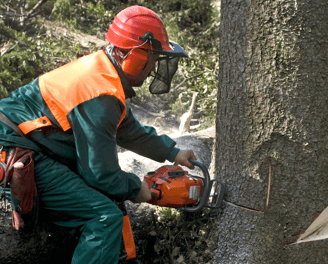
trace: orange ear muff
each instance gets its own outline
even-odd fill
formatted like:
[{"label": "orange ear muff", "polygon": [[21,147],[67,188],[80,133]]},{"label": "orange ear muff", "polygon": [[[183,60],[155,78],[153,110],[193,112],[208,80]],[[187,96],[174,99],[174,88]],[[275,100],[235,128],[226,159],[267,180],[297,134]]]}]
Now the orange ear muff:
[{"label": "orange ear muff", "polygon": [[122,67],[123,71],[128,74],[134,76],[138,75],[144,68],[147,62],[148,56],[147,52],[145,50],[139,49],[133,49],[124,61],[123,60]]}]

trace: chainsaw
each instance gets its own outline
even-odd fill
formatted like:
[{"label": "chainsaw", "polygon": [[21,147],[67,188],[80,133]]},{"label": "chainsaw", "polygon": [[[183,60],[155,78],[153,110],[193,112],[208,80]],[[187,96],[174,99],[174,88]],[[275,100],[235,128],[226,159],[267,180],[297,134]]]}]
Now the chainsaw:
[{"label": "chainsaw", "polygon": [[220,208],[223,198],[225,189],[225,185],[216,179],[210,179],[209,172],[203,164],[195,160],[189,159],[190,163],[200,168],[204,177],[192,175],[185,171],[180,166],[174,165],[169,165],[163,166],[154,171],[150,172],[144,177],[144,181],[148,184],[152,197],[147,203],[164,207],[177,208],[180,210],[188,212],[196,212],[200,210],[204,207],[213,208]]}]

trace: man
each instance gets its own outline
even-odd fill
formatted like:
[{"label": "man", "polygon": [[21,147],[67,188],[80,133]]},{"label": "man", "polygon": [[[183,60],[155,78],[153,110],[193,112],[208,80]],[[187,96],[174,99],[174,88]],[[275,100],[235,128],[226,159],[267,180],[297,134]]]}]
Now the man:
[{"label": "man", "polygon": [[0,111],[20,128],[27,138],[20,136],[10,127],[0,122],[0,142],[7,150],[11,147],[20,147],[35,150],[35,179],[42,206],[55,224],[71,228],[79,235],[79,241],[73,256],[72,263],[118,263],[123,220],[122,213],[113,201],[131,200],[138,203],[150,200],[151,196],[147,184],[140,181],[138,176],[121,170],[117,159],[116,145],[120,146],[162,163],[166,160],[192,168],[188,158],[197,159],[191,150],[179,150],[172,139],[164,135],[158,136],[153,128],[142,126],[133,116],[125,101],[136,94],[131,86],[140,86],[155,68],[157,62],[157,71],[150,87],[152,93],[169,92],[171,80],[177,69],[178,58],[188,56],[179,45],[169,41],[164,25],[154,12],[144,7],[132,6],[120,12],[110,26],[106,38],[109,42],[107,52],[101,51],[88,55],[54,70],[40,77],[15,91],[7,98],[0,101]]}]

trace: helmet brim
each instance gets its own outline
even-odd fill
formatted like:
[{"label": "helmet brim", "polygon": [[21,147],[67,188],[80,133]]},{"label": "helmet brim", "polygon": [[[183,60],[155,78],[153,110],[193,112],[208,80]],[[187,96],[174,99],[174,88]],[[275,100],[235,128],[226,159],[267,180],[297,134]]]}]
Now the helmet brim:
[{"label": "helmet brim", "polygon": [[154,50],[152,51],[156,54],[165,55],[171,57],[189,57],[189,56],[183,48],[178,44],[172,41],[169,41],[169,43],[171,47],[172,50],[168,51],[162,50]]}]

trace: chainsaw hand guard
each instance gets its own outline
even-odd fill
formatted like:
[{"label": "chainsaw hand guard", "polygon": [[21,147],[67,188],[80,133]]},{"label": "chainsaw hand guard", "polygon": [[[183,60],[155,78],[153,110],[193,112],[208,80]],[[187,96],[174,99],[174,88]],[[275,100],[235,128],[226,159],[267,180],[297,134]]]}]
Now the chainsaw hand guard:
[{"label": "chainsaw hand guard", "polygon": [[[201,210],[204,206],[212,208],[218,208],[221,204],[223,197],[225,188],[223,183],[219,182],[216,180],[212,180],[211,181],[210,176],[208,171],[204,165],[198,161],[189,158],[189,162],[193,165],[198,167],[202,170],[204,177],[204,188],[203,188],[199,203],[197,205],[189,207],[184,207],[180,208],[180,210],[188,212],[196,212]],[[210,205],[208,202],[214,181],[217,181],[217,184],[221,184],[220,193],[218,194],[214,205],[213,204],[214,200]],[[217,189],[218,185],[216,185],[216,188],[215,193],[217,193]]]}]

